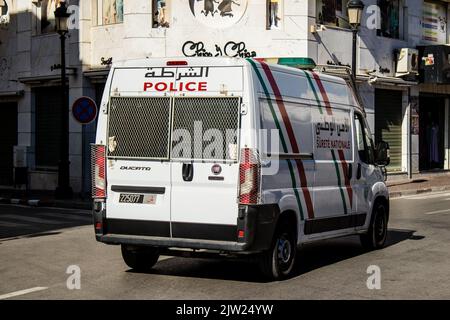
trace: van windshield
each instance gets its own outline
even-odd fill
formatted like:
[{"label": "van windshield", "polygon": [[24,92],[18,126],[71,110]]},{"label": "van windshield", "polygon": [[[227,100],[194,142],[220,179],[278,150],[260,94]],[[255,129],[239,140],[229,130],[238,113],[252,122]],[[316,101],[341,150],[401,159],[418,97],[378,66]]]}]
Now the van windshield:
[{"label": "van windshield", "polygon": [[189,97],[172,98],[166,97],[113,97],[110,102],[108,128],[108,154],[109,158],[168,160],[172,159],[181,161],[190,160],[215,161],[220,160],[237,161],[237,146],[240,115],[240,98]]}]

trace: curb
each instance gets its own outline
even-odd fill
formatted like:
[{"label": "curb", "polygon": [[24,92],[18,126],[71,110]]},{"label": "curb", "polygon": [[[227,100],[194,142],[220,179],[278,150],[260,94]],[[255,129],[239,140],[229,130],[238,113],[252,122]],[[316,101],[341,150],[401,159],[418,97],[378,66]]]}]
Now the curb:
[{"label": "curb", "polygon": [[450,190],[450,186],[444,186],[440,187],[437,187],[421,189],[411,190],[400,191],[390,192],[390,198],[396,198],[404,196],[414,195],[426,193],[437,192]]},{"label": "curb", "polygon": [[48,201],[37,199],[29,199],[31,200],[26,199],[8,198],[0,198],[0,204],[8,204],[21,205],[33,207],[46,207],[65,208],[76,209],[91,210],[92,206],[90,202],[81,202],[61,201],[57,200],[53,201]]}]

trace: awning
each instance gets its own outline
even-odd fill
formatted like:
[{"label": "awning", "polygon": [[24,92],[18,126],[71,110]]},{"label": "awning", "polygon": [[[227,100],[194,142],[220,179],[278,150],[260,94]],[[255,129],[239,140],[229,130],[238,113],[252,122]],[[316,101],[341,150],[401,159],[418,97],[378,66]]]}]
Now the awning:
[{"label": "awning", "polygon": [[18,90],[20,91],[5,91],[1,92],[0,90],[0,98],[9,98],[20,97],[24,95],[24,91],[22,90]]},{"label": "awning", "polygon": [[105,83],[107,79],[110,69],[111,68],[103,68],[101,69],[91,69],[83,72],[83,75],[88,78],[89,78],[92,83]]},{"label": "awning", "polygon": [[50,82],[50,83],[59,84],[61,83],[61,76],[59,75],[49,75],[45,76],[41,76],[23,77],[18,78],[18,81],[24,84],[29,85],[39,85]]},{"label": "awning", "polygon": [[419,84],[415,81],[408,81],[400,78],[392,77],[368,76],[370,75],[358,75],[356,81],[359,82],[367,82],[374,85],[378,84],[383,85],[391,85],[405,87],[415,86]]}]

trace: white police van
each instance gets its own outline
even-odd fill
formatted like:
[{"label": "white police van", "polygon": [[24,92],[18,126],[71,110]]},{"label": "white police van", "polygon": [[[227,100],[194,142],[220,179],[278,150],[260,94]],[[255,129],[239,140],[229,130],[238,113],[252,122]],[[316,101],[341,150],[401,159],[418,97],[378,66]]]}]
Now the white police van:
[{"label": "white police van", "polygon": [[382,169],[389,162],[388,145],[382,142],[374,149],[371,135],[361,108],[344,79],[299,67],[309,59],[279,59],[275,65],[262,60],[230,58],[199,58],[171,59],[163,58],[132,61],[114,65],[110,72],[100,108],[96,140],[92,148],[94,219],[96,239],[104,243],[121,245],[124,260],[129,267],[139,270],[149,269],[157,262],[160,255],[245,254],[258,258],[263,273],[273,279],[286,278],[291,274],[298,246],[308,242],[360,233],[362,244],[372,250],[385,245],[389,215],[389,197]]}]

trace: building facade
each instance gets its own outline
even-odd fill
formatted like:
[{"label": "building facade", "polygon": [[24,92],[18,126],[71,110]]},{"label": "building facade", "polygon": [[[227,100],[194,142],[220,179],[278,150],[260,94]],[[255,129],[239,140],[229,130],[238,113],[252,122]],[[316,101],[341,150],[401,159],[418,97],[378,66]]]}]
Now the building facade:
[{"label": "building facade", "polygon": [[[222,0],[217,3],[211,0],[70,0],[69,4],[71,32],[67,42],[68,77],[70,105],[80,96],[89,96],[99,103],[110,65],[118,61],[151,57],[215,56],[223,55],[249,57],[311,57],[319,64],[350,66],[352,58],[352,32],[347,24],[346,0]],[[399,56],[406,54],[401,48],[416,49],[419,54],[412,50],[411,62],[430,65],[438,55],[422,57],[425,49],[449,43],[449,34],[447,28],[448,2],[425,0],[364,0],[365,7],[357,44],[357,82],[375,140],[385,140],[390,143],[392,161],[388,171],[399,175],[434,169],[439,170],[449,169],[449,110],[450,86],[436,81],[425,81],[415,74],[415,66],[406,66],[407,71],[399,74]],[[0,186],[13,185],[13,166],[27,166],[29,189],[54,190],[57,183],[57,168],[60,144],[61,88],[60,71],[57,67],[60,61],[59,37],[55,32],[54,10],[61,0],[0,0],[0,107],[4,120],[0,130]],[[95,124],[79,125],[70,114],[69,132],[70,140],[70,169],[71,185],[75,192],[88,193],[90,188],[89,165],[89,144],[94,140]]]}]

